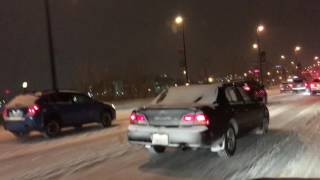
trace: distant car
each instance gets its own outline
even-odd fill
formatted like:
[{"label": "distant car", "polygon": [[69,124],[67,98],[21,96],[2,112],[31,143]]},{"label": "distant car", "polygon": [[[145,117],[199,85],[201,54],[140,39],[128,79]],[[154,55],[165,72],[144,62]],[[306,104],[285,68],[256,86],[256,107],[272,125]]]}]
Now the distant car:
[{"label": "distant car", "polygon": [[264,86],[260,83],[254,80],[247,80],[243,81],[239,81],[235,82],[235,83],[244,88],[243,89],[251,96],[251,98],[256,100],[258,99],[262,99],[262,102],[265,104],[267,104],[268,100],[268,97],[267,92]]},{"label": "distant car", "polygon": [[103,127],[107,127],[111,126],[112,121],[116,116],[115,109],[110,105],[99,102],[91,98],[85,94],[69,91],[49,91],[32,94],[27,94],[19,95],[12,99],[5,107],[3,112],[4,124],[4,128],[18,137],[23,137],[29,134],[29,132],[34,130],[42,132],[46,137],[54,137],[58,135],[62,127],[73,127],[80,128],[84,124],[96,122],[101,124]]},{"label": "distant car", "polygon": [[163,153],[167,147],[189,147],[193,149],[202,148],[206,148],[211,150],[211,152],[216,152],[221,156],[229,157],[233,155],[236,149],[237,139],[242,134],[255,129],[258,133],[263,134],[268,131],[269,119],[269,114],[268,109],[265,104],[253,100],[241,86],[230,84],[222,84],[221,83],[208,85],[193,85],[189,86],[173,87],[162,93],[148,106],[139,108],[133,111],[130,117],[130,124],[128,128],[128,140],[130,143],[143,145],[154,153]]},{"label": "distant car", "polygon": [[292,91],[295,93],[307,92],[309,90],[309,86],[306,80],[299,78],[295,78],[297,79],[293,79],[292,87]]},{"label": "distant car", "polygon": [[320,93],[320,80],[318,79],[314,79],[310,84],[310,94],[313,95],[317,95],[315,94]]},{"label": "distant car", "polygon": [[282,82],[280,85],[280,93],[292,92],[292,87],[293,87],[292,83],[286,82]]}]

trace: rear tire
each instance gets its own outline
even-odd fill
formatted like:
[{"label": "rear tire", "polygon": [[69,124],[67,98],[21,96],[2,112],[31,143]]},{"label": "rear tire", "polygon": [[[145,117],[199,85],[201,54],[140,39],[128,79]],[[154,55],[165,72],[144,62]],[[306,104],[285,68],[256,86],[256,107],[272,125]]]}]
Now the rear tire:
[{"label": "rear tire", "polygon": [[148,149],[151,154],[160,154],[165,152],[166,148],[165,146],[154,146]]},{"label": "rear tire", "polygon": [[262,135],[267,134],[269,129],[269,119],[268,117],[264,117],[261,122],[260,126],[256,128],[255,133],[255,134]]},{"label": "rear tire", "polygon": [[48,138],[51,138],[56,137],[60,134],[61,128],[60,124],[55,120],[51,120],[47,122],[45,126],[44,136]]},{"label": "rear tire", "polygon": [[101,120],[100,121],[102,122],[100,122],[103,128],[106,128],[111,126],[112,124],[112,120],[110,114],[106,112],[103,112],[101,116]]},{"label": "rear tire", "polygon": [[229,126],[225,134],[224,135],[224,149],[220,151],[217,152],[220,157],[227,158],[231,157],[235,153],[237,144],[236,134],[234,128],[231,126]]}]

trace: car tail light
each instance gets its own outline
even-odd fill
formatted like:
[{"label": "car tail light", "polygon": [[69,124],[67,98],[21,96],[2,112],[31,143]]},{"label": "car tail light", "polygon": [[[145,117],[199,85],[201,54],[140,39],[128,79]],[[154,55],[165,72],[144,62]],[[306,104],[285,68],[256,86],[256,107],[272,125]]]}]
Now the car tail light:
[{"label": "car tail light", "polygon": [[199,125],[203,125],[208,126],[210,124],[209,119],[206,115],[202,113],[198,113],[194,114],[192,113],[191,113],[184,115],[182,118],[182,123],[186,124]]},{"label": "car tail light", "polygon": [[304,83],[304,86],[307,87],[308,87],[308,83]]},{"label": "car tail light", "polygon": [[316,84],[311,83],[310,86],[312,88],[316,87]]},{"label": "car tail light", "polygon": [[289,84],[289,87],[292,88],[294,86],[291,84]]},{"label": "car tail light", "polygon": [[2,113],[3,118],[9,117],[8,116],[8,109],[7,111],[6,107]]},{"label": "car tail light", "polygon": [[247,84],[246,83],[243,87],[244,90],[246,91],[250,91],[251,89],[249,85]]},{"label": "car tail light", "polygon": [[26,115],[30,116],[34,116],[40,109],[38,105],[34,105],[28,108],[28,114]]},{"label": "car tail light", "polygon": [[130,116],[130,124],[145,124],[147,123],[147,119],[146,119],[145,115],[136,113],[137,112],[132,112],[132,114]]}]

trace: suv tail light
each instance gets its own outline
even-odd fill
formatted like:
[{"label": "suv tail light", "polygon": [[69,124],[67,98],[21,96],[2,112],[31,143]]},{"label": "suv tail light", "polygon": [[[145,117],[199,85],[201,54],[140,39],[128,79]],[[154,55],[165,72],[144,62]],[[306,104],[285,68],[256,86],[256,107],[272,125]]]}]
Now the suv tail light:
[{"label": "suv tail light", "polygon": [[146,115],[135,113],[137,112],[132,112],[132,114],[130,116],[130,124],[147,124],[147,120],[145,116]]},{"label": "suv tail light", "polygon": [[34,116],[40,109],[38,105],[32,105],[32,106],[28,108],[28,112],[27,115],[30,116]]},{"label": "suv tail light", "polygon": [[304,86],[307,87],[308,87],[308,83],[304,83]]},{"label": "suv tail light", "polygon": [[8,117],[8,111],[5,107],[4,110],[2,113],[3,118],[6,119],[4,118]]},{"label": "suv tail light", "polygon": [[206,115],[202,113],[198,113],[194,114],[192,113],[191,113],[184,115],[182,118],[182,123],[186,124],[197,125],[203,125],[208,126],[210,124],[209,119]]}]

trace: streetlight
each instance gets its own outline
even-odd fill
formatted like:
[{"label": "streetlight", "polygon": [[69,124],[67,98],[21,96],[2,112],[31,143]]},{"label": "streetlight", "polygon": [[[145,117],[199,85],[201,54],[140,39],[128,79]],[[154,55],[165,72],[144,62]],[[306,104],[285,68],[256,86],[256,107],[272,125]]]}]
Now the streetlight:
[{"label": "streetlight", "polygon": [[314,59],[315,60],[317,61],[319,58],[318,56],[315,56]]},{"label": "streetlight", "polygon": [[263,79],[262,64],[261,49],[260,36],[259,38],[260,33],[264,31],[264,29],[265,29],[263,25],[258,25],[256,31],[257,44],[258,56],[258,61],[260,72],[260,81],[263,85]]},{"label": "streetlight", "polygon": [[53,42],[52,29],[50,14],[50,5],[49,0],[44,0],[45,10],[46,20],[47,24],[46,24],[48,40],[49,54],[50,64],[51,70],[52,86],[53,90],[57,91],[57,79],[56,75],[55,58]]},{"label": "streetlight", "polygon": [[258,44],[255,43],[252,45],[253,49],[258,49]]},{"label": "streetlight", "polygon": [[301,50],[301,47],[297,45],[294,49],[296,62],[297,66],[297,68],[296,66],[298,76],[301,72],[300,73],[301,65],[301,64],[298,60],[298,54]]},{"label": "streetlight", "polygon": [[187,58],[186,53],[186,45],[184,25],[184,20],[182,16],[177,16],[175,19],[175,23],[180,26],[181,24],[182,28],[182,36],[183,46],[184,62],[184,69],[185,67],[184,71],[185,73],[184,72],[186,79],[186,83],[188,83],[189,85],[190,82],[188,70]]},{"label": "streetlight", "polygon": [[284,61],[285,57],[284,55],[283,55],[281,55],[281,59],[283,59]]},{"label": "streetlight", "polygon": [[213,77],[208,77],[208,81],[209,83],[213,83],[214,80]]},{"label": "streetlight", "polygon": [[29,82],[26,81],[22,82],[23,93],[26,93],[26,89],[28,88],[28,83]]},{"label": "streetlight", "polygon": [[267,72],[267,75],[270,76],[272,74],[269,72]]},{"label": "streetlight", "polygon": [[22,88],[25,89],[28,87],[28,84],[25,80],[22,84]]},{"label": "streetlight", "polygon": [[300,46],[296,46],[294,50],[296,52],[300,51],[301,49],[301,47]]}]

